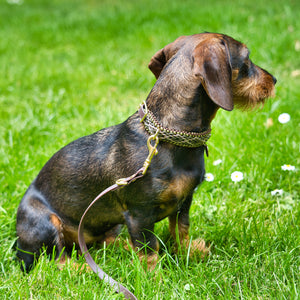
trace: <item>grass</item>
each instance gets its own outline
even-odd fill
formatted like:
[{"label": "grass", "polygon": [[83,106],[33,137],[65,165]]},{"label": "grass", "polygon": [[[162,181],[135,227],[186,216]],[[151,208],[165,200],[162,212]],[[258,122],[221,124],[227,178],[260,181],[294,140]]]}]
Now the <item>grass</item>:
[{"label": "grass", "polygon": [[[207,172],[213,173],[215,181],[205,183],[196,191],[191,212],[191,234],[193,238],[202,237],[212,244],[212,255],[202,263],[183,254],[170,256],[166,220],[156,225],[156,233],[162,241],[160,260],[155,273],[144,272],[135,254],[115,245],[91,251],[104,270],[130,289],[141,299],[300,299],[300,236],[299,157],[300,133],[299,93],[300,76],[291,76],[292,72],[300,69],[299,50],[300,25],[299,20],[300,4],[294,0],[282,1],[276,0],[266,3],[242,0],[235,2],[217,0],[207,1],[127,1],[123,0],[97,1],[91,0],[61,1],[24,0],[21,5],[0,1],[0,62],[2,73],[0,84],[0,258],[0,298],[6,299],[123,299],[90,273],[80,273],[69,266],[59,271],[54,261],[42,257],[34,270],[28,275],[22,274],[14,257],[16,212],[19,202],[27,187],[50,156],[64,145],[79,137],[125,120],[146,97],[155,81],[154,76],[147,69],[148,62],[156,51],[179,36],[206,31],[226,33],[246,43],[250,47],[252,60],[277,76],[276,98],[269,101],[262,110],[251,112],[219,112],[213,123],[213,135],[209,142],[210,156],[206,161]],[[231,182],[230,175],[235,170],[243,172],[245,179],[236,183]],[[276,120],[283,111],[291,114],[291,122],[282,125]],[[296,172],[280,170],[283,164],[296,165]],[[283,196],[273,197],[270,192],[276,189],[284,189]],[[264,125],[268,119],[273,119],[273,126],[268,128]],[[222,159],[223,163],[214,167],[213,160]],[[129,238],[125,230],[121,238]]]}]

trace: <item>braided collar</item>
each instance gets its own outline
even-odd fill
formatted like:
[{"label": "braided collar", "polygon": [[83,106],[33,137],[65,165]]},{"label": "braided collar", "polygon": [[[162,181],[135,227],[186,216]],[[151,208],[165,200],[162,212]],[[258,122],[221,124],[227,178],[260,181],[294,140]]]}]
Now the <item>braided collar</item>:
[{"label": "braided collar", "polygon": [[[143,102],[140,106],[138,112],[142,122],[147,132],[151,135],[158,134],[159,141],[162,141],[177,145],[178,146],[190,148],[194,148],[203,146],[207,149],[206,143],[211,135],[211,131],[210,127],[207,131],[199,133],[197,132],[193,132],[179,131],[174,129],[170,129],[162,126],[157,120],[151,111],[147,109],[146,102]],[[206,149],[207,155],[208,153]]]}]

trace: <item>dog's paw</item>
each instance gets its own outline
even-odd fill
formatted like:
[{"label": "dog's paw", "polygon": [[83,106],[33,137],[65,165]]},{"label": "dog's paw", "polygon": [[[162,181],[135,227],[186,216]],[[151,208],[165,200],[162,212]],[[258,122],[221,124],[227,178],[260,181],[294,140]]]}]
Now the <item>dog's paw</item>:
[{"label": "dog's paw", "polygon": [[151,272],[154,271],[155,268],[159,260],[159,257],[157,253],[148,253],[146,254],[141,251],[140,250],[137,254],[140,262],[144,269]]},{"label": "dog's paw", "polygon": [[154,253],[150,254],[148,254],[146,258],[147,262],[147,270],[149,271],[153,271],[155,268],[159,260],[158,254]]},{"label": "dog's paw", "polygon": [[68,268],[74,273],[76,273],[80,275],[84,273],[91,272],[92,272],[92,270],[88,264],[89,263],[83,262],[85,263],[79,263],[78,261],[74,261],[69,257],[61,257],[57,262],[57,267],[61,272],[64,268]]},{"label": "dog's paw", "polygon": [[192,242],[187,241],[190,248],[189,249],[189,253],[190,257],[194,257],[199,258],[202,260],[209,255],[210,251],[210,248],[203,239],[199,238],[197,239],[190,241]]},{"label": "dog's paw", "polygon": [[180,246],[176,245],[175,244],[174,251],[174,252],[178,254],[180,253],[185,255],[189,255],[190,258],[198,260],[203,260],[208,256],[210,252],[210,248],[203,239],[200,238],[193,240],[187,238],[182,241],[181,242]]}]

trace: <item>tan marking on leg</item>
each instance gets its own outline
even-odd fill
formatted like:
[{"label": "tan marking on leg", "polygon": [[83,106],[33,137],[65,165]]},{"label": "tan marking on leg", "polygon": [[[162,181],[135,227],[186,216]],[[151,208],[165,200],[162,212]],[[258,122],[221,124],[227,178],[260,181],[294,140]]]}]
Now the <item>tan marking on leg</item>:
[{"label": "tan marking on leg", "polygon": [[55,214],[51,214],[50,217],[50,222],[54,225],[57,230],[61,231],[62,229],[62,223],[59,217]]},{"label": "tan marking on leg", "polygon": [[56,228],[57,232],[55,236],[55,242],[57,249],[60,253],[65,245],[62,222],[61,220],[56,214],[52,213],[50,216],[50,221],[53,225]]},{"label": "tan marking on leg", "polygon": [[180,243],[185,239],[186,239],[190,238],[188,236],[189,226],[181,223],[180,222],[178,223],[176,219],[170,218],[169,219],[169,230],[171,234],[171,235],[176,242],[177,238],[177,229]]}]

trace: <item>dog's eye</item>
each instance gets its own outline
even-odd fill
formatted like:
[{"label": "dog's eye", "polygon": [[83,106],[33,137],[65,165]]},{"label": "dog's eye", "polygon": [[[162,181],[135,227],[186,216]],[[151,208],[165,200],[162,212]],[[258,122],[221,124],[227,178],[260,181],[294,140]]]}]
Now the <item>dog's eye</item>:
[{"label": "dog's eye", "polygon": [[239,79],[245,78],[246,77],[250,77],[255,75],[255,68],[253,67],[253,63],[249,60],[251,59],[246,59],[248,60],[245,60],[239,71],[238,78]]},{"label": "dog's eye", "polygon": [[250,76],[249,75],[249,64],[250,63],[247,62],[243,63],[243,64],[240,69],[239,72],[238,78],[240,79],[246,77]]}]

